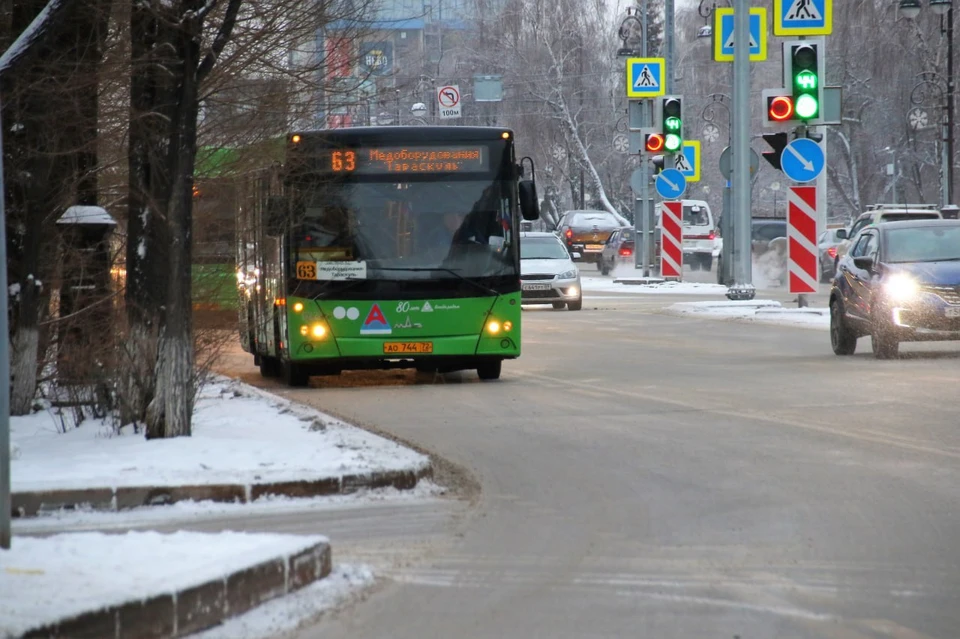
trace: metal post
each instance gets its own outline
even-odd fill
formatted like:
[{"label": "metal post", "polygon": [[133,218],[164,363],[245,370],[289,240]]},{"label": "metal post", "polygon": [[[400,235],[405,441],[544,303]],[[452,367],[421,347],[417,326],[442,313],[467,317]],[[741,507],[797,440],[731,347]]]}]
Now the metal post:
[{"label": "metal post", "polygon": [[944,151],[945,156],[944,161],[945,167],[942,200],[942,207],[952,204],[954,165],[954,90],[953,51],[953,28],[954,24],[952,4],[946,15],[947,29],[947,43],[948,47],[947,62],[946,124]]},{"label": "metal post", "polygon": [[725,180],[722,195],[722,202],[720,231],[723,242],[721,253],[721,260],[718,268],[719,284],[728,285],[732,282],[732,277],[736,244],[734,232],[733,213],[731,205],[731,185],[729,180]]},{"label": "metal post", "polygon": [[[642,277],[650,277],[650,265],[652,258],[649,239],[650,231],[650,221],[647,208],[649,197],[649,162],[646,155],[641,155],[641,168],[643,175],[641,194],[641,200],[638,212],[642,219],[640,225],[643,235],[638,235],[635,230],[635,249],[642,257]],[[642,42],[642,50],[644,58],[649,55],[648,32],[648,0],[642,0],[641,4]],[[649,109],[649,101],[643,101],[643,122],[645,126],[649,126],[652,119]]]},{"label": "metal post", "polygon": [[7,278],[7,264],[5,228],[5,188],[3,176],[3,157],[2,122],[0,122],[0,281],[4,289],[0,292],[0,549],[9,549],[11,545],[11,517],[12,505],[10,489],[11,474],[10,461],[10,399],[9,394],[10,386],[8,309]]},{"label": "metal post", "polygon": [[665,15],[663,36],[665,43],[665,90],[667,94],[672,94],[674,89],[674,77],[675,69],[674,64],[675,60],[674,55],[675,27],[675,13],[674,0],[665,0],[664,4],[665,10]]},{"label": "metal post", "polygon": [[734,228],[737,256],[733,287],[727,296],[739,299],[752,299],[756,293],[752,283],[751,216],[750,134],[750,77],[749,54],[750,37],[749,20],[750,0],[734,0],[733,122],[732,167]]}]

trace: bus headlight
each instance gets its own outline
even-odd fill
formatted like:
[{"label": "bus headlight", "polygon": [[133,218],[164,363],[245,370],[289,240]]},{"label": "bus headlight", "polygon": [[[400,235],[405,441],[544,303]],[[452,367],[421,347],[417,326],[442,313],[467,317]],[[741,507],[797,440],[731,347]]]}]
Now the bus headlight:
[{"label": "bus headlight", "polygon": [[488,321],[486,326],[486,330],[491,334],[495,335],[499,333],[501,329],[501,324],[496,320],[492,319]]},{"label": "bus headlight", "polygon": [[505,321],[503,324],[503,329],[508,332],[512,330],[512,322],[510,321]]},{"label": "bus headlight", "polygon": [[304,307],[303,303],[298,301],[294,303],[292,307],[294,312],[298,313],[302,312],[302,311]]},{"label": "bus headlight", "polygon": [[309,327],[305,325],[301,325],[299,331],[300,329],[300,334],[303,336],[307,336],[309,333]]},{"label": "bus headlight", "polygon": [[311,332],[312,336],[316,339],[321,339],[325,336],[326,332],[326,328],[323,324],[319,323],[314,323],[311,328]]}]

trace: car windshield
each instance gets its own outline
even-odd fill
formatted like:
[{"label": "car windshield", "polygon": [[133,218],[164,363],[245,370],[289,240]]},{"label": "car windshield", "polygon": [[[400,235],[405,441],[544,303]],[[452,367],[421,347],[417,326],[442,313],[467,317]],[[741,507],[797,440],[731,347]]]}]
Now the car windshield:
[{"label": "car windshield", "polygon": [[960,260],[960,225],[949,227],[922,227],[895,229],[887,229],[886,234],[885,261],[893,263],[930,262]]},{"label": "car windshield", "polygon": [[553,238],[546,237],[542,238],[536,237],[528,237],[521,240],[521,260],[528,259],[568,259],[569,255],[566,249],[560,242]]},{"label": "car windshield", "polygon": [[772,223],[774,224],[769,223],[765,224],[757,225],[754,228],[754,238],[759,240],[770,241],[782,237],[786,237],[786,224]]},{"label": "car windshield", "polygon": [[294,191],[294,224],[291,235],[291,258],[294,263],[317,263],[317,280],[346,279],[342,274],[356,272],[364,279],[418,279],[456,276],[428,269],[451,269],[462,277],[482,277],[515,274],[514,248],[509,191],[507,185],[494,181],[324,183],[320,181],[300,185]]}]

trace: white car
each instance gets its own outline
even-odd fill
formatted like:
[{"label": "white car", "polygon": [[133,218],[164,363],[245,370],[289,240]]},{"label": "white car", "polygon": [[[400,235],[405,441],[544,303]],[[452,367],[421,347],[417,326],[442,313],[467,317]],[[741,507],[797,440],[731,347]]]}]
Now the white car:
[{"label": "white car", "polygon": [[561,240],[555,234],[546,232],[522,232],[520,241],[521,304],[552,304],[555,309],[582,310],[582,293],[579,271],[572,258],[580,257],[576,253],[571,256]]}]

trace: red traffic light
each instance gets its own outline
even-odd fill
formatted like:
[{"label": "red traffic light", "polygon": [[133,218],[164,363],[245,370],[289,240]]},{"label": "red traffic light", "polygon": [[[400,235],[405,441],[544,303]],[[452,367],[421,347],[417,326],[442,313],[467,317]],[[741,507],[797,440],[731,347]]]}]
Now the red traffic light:
[{"label": "red traffic light", "polygon": [[773,121],[782,122],[787,121],[792,119],[794,115],[794,106],[793,99],[789,96],[775,96],[768,99],[768,118]]},{"label": "red traffic light", "polygon": [[661,151],[665,145],[665,138],[662,134],[647,134],[645,141],[645,149],[647,152],[654,153]]}]

